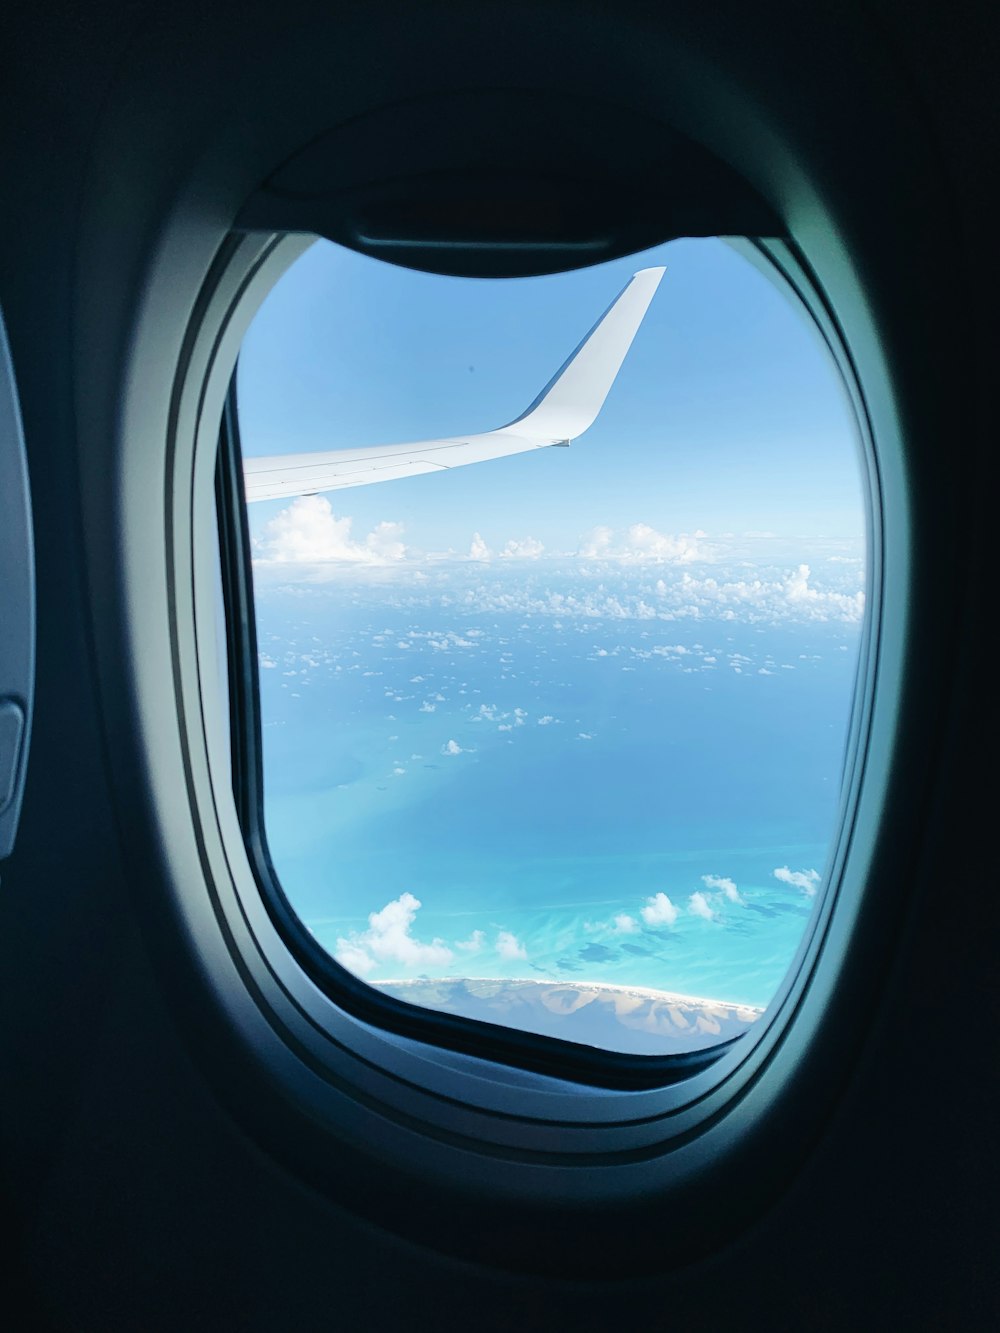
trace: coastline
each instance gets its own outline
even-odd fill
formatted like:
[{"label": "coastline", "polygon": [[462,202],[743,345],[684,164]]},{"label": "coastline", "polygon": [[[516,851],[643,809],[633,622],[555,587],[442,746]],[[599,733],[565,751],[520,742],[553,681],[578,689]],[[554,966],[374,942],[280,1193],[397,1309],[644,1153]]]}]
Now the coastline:
[{"label": "coastline", "polygon": [[562,988],[631,996],[641,999],[700,1008],[718,1008],[753,1015],[753,1022],[765,1012],[764,1006],[756,1006],[737,1001],[699,996],[635,985],[598,981],[586,981],[513,977],[502,978],[463,975],[447,977],[395,978],[367,982],[374,987],[395,987],[404,988],[421,986],[452,985],[467,982],[500,986],[529,986],[535,988]]}]

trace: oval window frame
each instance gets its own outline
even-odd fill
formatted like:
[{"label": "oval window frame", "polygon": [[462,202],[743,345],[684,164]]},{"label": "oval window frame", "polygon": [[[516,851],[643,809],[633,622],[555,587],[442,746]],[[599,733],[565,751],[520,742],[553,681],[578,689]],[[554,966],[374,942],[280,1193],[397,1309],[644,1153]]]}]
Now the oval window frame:
[{"label": "oval window frame", "polygon": [[[342,1127],[344,1098],[410,1134],[418,1130],[437,1179],[457,1186],[466,1180],[471,1147],[481,1185],[500,1197],[518,1197],[517,1175],[546,1163],[559,1178],[581,1164],[602,1165],[607,1197],[621,1199],[632,1193],[626,1179],[637,1161],[659,1168],[675,1190],[701,1173],[708,1128],[720,1153],[719,1135],[745,1119],[747,1108],[779,1049],[808,1044],[808,1029],[822,1021],[818,974],[844,946],[866,874],[847,865],[856,840],[862,783],[884,785],[886,772],[872,773],[870,742],[882,611],[881,502],[869,417],[843,339],[807,270],[787,243],[761,242],[742,248],[805,305],[839,364],[854,405],[871,475],[872,521],[868,567],[869,602],[838,837],[828,886],[786,981],[756,1029],[703,1070],[676,1083],[624,1090],[573,1083],[392,1032],[352,1015],[305,972],[265,907],[226,783],[228,758],[218,743],[218,662],[214,657],[213,533],[207,506],[221,415],[243,332],[276,279],[308,243],[302,237],[231,238],[211,275],[179,384],[172,445],[171,530],[176,534],[174,591],[191,589],[191,602],[175,597],[175,671],[185,696],[192,812],[200,824],[213,909],[255,1012],[282,1047],[278,1064],[299,1063],[294,1094],[319,1122]],[[388,1133],[377,1151],[403,1166]],[[548,1198],[564,1197],[565,1182]],[[687,1167],[680,1158],[697,1147]]]}]

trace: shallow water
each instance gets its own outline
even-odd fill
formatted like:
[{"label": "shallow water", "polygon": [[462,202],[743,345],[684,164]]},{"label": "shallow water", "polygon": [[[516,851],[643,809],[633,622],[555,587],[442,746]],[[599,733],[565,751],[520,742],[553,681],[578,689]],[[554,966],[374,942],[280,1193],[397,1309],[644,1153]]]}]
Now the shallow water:
[{"label": "shallow water", "polygon": [[[798,947],[835,826],[858,637],[858,625],[839,623],[771,624],[530,613],[477,608],[450,595],[415,601],[395,592],[345,585],[302,594],[269,589],[258,599],[268,836],[275,865],[292,903],[319,940],[351,965],[350,943],[367,951],[369,980],[426,976],[524,977],[631,984],[755,1005],[768,1003]],[[410,894],[420,907],[401,910],[404,943],[370,929],[367,918]],[[677,917],[656,919],[657,894],[666,894]]]}]

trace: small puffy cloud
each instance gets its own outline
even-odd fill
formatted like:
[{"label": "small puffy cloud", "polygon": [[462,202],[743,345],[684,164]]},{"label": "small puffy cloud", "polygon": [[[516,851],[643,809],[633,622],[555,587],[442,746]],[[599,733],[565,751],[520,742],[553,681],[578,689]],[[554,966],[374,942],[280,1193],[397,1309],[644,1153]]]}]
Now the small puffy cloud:
[{"label": "small puffy cloud", "polygon": [[485,945],[485,933],[480,929],[475,929],[467,940],[456,942],[456,947],[468,953],[479,953]]},{"label": "small puffy cloud", "polygon": [[421,705],[418,711],[422,713],[432,713],[436,711],[436,704],[429,701],[430,700],[425,700]]},{"label": "small puffy cloud", "polygon": [[506,543],[500,555],[505,558],[522,559],[536,559],[542,555],[545,549],[543,543],[532,537],[528,537],[522,540],[511,539]]},{"label": "small puffy cloud", "polygon": [[496,950],[500,957],[508,961],[519,960],[526,960],[528,955],[526,949],[513,933],[509,931],[499,931],[496,942]]},{"label": "small puffy cloud", "polygon": [[735,883],[731,878],[712,875],[702,875],[702,881],[708,889],[713,889],[721,893],[730,901],[736,904],[742,904],[743,902]]},{"label": "small puffy cloud", "polygon": [[441,748],[441,754],[453,756],[468,752],[470,752],[461,746],[453,739],[449,739]]},{"label": "small puffy cloud", "polygon": [[614,534],[613,530],[605,525],[594,528],[582,541],[579,550],[580,555],[589,558],[605,558],[610,555]]},{"label": "small puffy cloud", "polygon": [[676,922],[678,910],[664,892],[659,892],[647,899],[647,903],[641,910],[640,914],[643,920],[647,925],[655,927],[664,925],[671,926]]},{"label": "small puffy cloud", "polygon": [[354,943],[345,938],[340,938],[337,942],[335,957],[338,962],[349,971],[358,976],[366,976],[377,967],[376,960],[370,956],[362,946]]},{"label": "small puffy cloud", "polygon": [[364,976],[380,965],[393,964],[408,968],[440,967],[448,964],[455,958],[451,950],[440,938],[424,944],[412,935],[412,928],[421,902],[409,892],[405,893],[368,917],[368,928],[362,932],[354,932],[337,940],[335,955],[338,962],[356,974]]},{"label": "small puffy cloud", "polygon": [[555,722],[556,720],[553,715],[543,715],[537,719],[537,725],[542,726],[546,726]]},{"label": "small puffy cloud", "polygon": [[627,528],[619,538],[611,527],[600,526],[593,529],[580,542],[578,553],[581,557],[592,559],[613,560],[626,564],[664,563],[687,564],[703,557],[697,541],[706,535],[699,530],[694,536],[665,534],[644,523],[636,523]]},{"label": "small puffy cloud", "polygon": [[776,869],[772,872],[774,877],[781,882],[797,888],[810,897],[814,896],[821,879],[820,874],[814,869],[792,871],[787,865]]},{"label": "small puffy cloud", "polygon": [[617,934],[630,934],[638,932],[640,928],[639,924],[635,918],[628,914],[624,913],[616,915],[613,919],[613,931]]},{"label": "small puffy cloud", "polygon": [[689,563],[699,557],[697,537],[705,535],[699,532],[694,539],[686,534],[675,536],[661,533],[647,524],[637,523],[627,529],[626,551],[629,558],[636,560],[668,561],[678,563]]},{"label": "small puffy cloud", "polygon": [[403,525],[391,522],[380,522],[361,542],[352,538],[352,518],[335,516],[329,502],[323,495],[299,496],[268,521],[257,545],[257,559],[266,563],[318,564],[341,563],[388,565],[405,558],[407,551],[402,539]]},{"label": "small puffy cloud", "polygon": [[488,562],[491,558],[492,554],[485,541],[477,531],[473,536],[468,555],[470,561]]},{"label": "small puffy cloud", "polygon": [[688,908],[692,914],[710,921],[716,920],[716,915],[705,894],[700,891],[696,891],[688,898]]},{"label": "small puffy cloud", "polygon": [[375,557],[377,562],[392,562],[404,559],[407,553],[407,549],[402,539],[404,528],[402,524],[397,522],[381,521],[368,535],[365,540],[366,549]]},{"label": "small puffy cloud", "polygon": [[849,594],[819,591],[810,584],[811,570],[809,565],[802,563],[784,579],[784,596],[789,605],[802,613],[825,619],[832,604],[839,613],[838,618],[848,621],[861,621],[865,602],[864,592],[860,591]]}]

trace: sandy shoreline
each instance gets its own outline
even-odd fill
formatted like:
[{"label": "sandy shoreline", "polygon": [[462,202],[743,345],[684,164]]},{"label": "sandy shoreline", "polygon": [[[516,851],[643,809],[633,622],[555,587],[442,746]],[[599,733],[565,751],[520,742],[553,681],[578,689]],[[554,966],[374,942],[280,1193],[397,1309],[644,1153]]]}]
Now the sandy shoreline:
[{"label": "sandy shoreline", "polygon": [[565,987],[577,990],[623,995],[700,1008],[725,1009],[753,1015],[758,1018],[764,1011],[763,1007],[727,1000],[697,996],[639,986],[596,981],[552,980],[513,977],[507,978],[463,976],[457,977],[390,979],[368,982],[372,986],[406,988],[419,986],[452,985],[463,982],[471,982],[501,986]]}]

